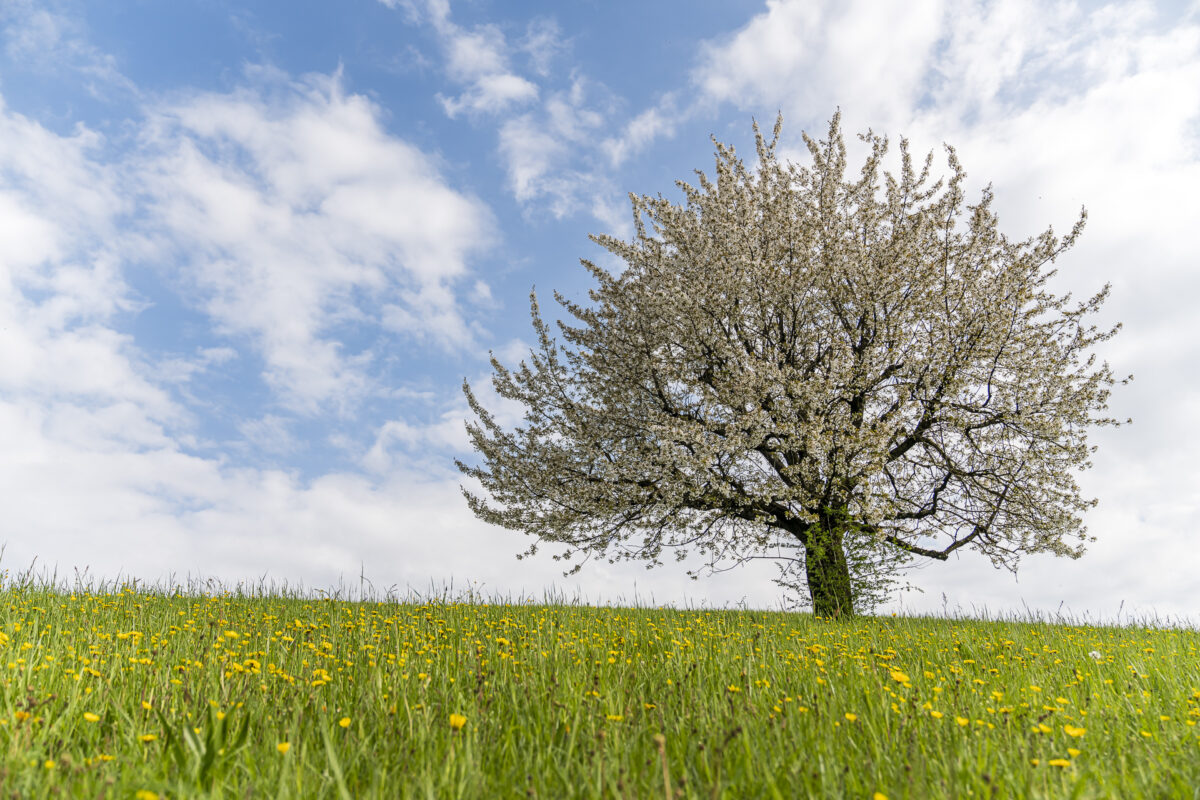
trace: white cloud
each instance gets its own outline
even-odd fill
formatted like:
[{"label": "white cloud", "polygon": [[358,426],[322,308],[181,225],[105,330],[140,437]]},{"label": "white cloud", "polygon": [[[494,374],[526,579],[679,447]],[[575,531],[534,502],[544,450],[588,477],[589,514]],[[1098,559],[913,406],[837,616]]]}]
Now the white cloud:
[{"label": "white cloud", "polygon": [[528,55],[534,70],[540,77],[548,77],[550,73],[550,65],[553,60],[568,49],[568,44],[562,40],[560,28],[554,20],[546,18],[537,18],[528,23],[525,35],[519,44],[519,49]]},{"label": "white cloud", "polygon": [[[537,99],[539,86],[510,71],[508,61],[510,48],[502,31],[494,25],[478,25],[468,31],[449,20],[449,3],[429,0],[420,5],[413,2],[396,3],[384,1],[387,6],[404,8],[410,24],[427,21],[433,28],[445,53],[445,69],[448,77],[456,83],[468,85],[458,97],[437,96],[447,116],[453,118],[464,112],[471,114],[502,114],[511,107],[525,105]],[[532,29],[526,46],[533,48],[535,60],[540,63],[546,60],[554,43],[553,30],[542,27],[536,30]]]},{"label": "white cloud", "polygon": [[[614,201],[614,186],[596,162],[601,151],[620,152],[640,146],[649,117],[634,126],[630,142],[616,143],[602,132],[615,104],[597,109],[586,95],[605,89],[573,69],[569,74],[569,87],[556,91],[544,91],[544,87],[510,70],[509,60],[512,53],[526,53],[533,71],[544,80],[550,77],[549,63],[568,49],[555,20],[538,17],[527,24],[525,34],[514,48],[498,26],[487,24],[466,29],[451,21],[448,2],[382,0],[388,7],[404,9],[409,24],[427,24],[433,29],[445,54],[445,73],[450,80],[468,87],[457,96],[436,95],[447,117],[490,115],[497,118],[498,150],[504,162],[510,191],[526,213],[544,205],[557,220],[582,210],[608,211]],[[392,311],[390,317],[398,327],[412,328],[407,313]]]},{"label": "white cloud", "polygon": [[505,111],[511,106],[525,103],[536,99],[538,94],[537,86],[518,76],[507,73],[482,76],[477,80],[471,88],[456,98],[437,97],[448,117],[454,118],[463,111],[471,113],[497,113]]},{"label": "white cloud", "polygon": [[556,219],[583,210],[607,210],[614,202],[615,190],[610,177],[591,162],[606,115],[588,106],[587,81],[577,76],[568,89],[549,94],[539,114],[527,113],[504,121],[498,130],[500,152],[505,162],[511,193],[528,210],[537,202],[545,202]]},{"label": "white cloud", "polygon": [[675,111],[673,95],[669,94],[662,98],[657,106],[649,108],[637,115],[626,124],[620,137],[612,137],[604,140],[602,147],[613,167],[618,167],[629,158],[642,150],[659,137],[673,137],[681,120]]},{"label": "white cloud", "polygon": [[53,74],[65,70],[72,70],[84,76],[86,88],[93,96],[104,98],[114,91],[137,95],[136,87],[118,69],[116,59],[88,43],[81,24],[76,20],[39,6],[32,0],[7,0],[0,8],[0,15],[5,53],[12,62],[21,64],[22,68]]},{"label": "white cloud", "polygon": [[502,32],[493,25],[477,26],[474,30],[466,31],[444,20],[436,26],[443,39],[447,52],[447,71],[452,80],[467,82],[503,72],[507,66],[507,45]]},{"label": "white cloud", "polygon": [[692,78],[708,102],[732,102],[741,108],[782,107],[786,114],[803,119],[816,110],[821,114],[830,114],[838,103],[845,110],[864,115],[877,124],[889,124],[903,116],[918,100],[918,90],[941,30],[942,4],[939,0],[926,0],[898,5],[859,0],[848,2],[799,2],[795,0],[768,0],[767,9],[727,40],[707,43]]},{"label": "white cloud", "polygon": [[267,414],[257,419],[245,420],[238,424],[238,431],[243,437],[245,444],[257,451],[273,455],[293,453],[298,449],[298,442],[289,430],[290,422],[287,418],[273,414]]},{"label": "white cloud", "polygon": [[193,285],[208,312],[228,335],[248,335],[265,357],[267,380],[292,409],[311,413],[329,403],[349,401],[369,390],[371,352],[347,353],[332,329],[338,324],[379,321],[399,308],[427,340],[446,348],[470,347],[474,333],[462,314],[453,285],[467,275],[466,259],[494,239],[494,226],[489,210],[479,201],[447,186],[431,157],[383,130],[379,109],[363,96],[344,93],[338,76],[291,82],[267,73],[263,88],[190,95],[153,111],[139,167],[163,248],[188,266],[182,280]]},{"label": "white cloud", "polygon": [[154,372],[161,382],[171,384],[184,384],[212,367],[227,363],[237,357],[237,351],[228,347],[210,347],[208,348],[198,348],[195,356],[189,358],[181,357],[168,357],[160,359],[154,364]]},{"label": "white cloud", "polygon": [[511,189],[518,202],[526,203],[544,192],[545,178],[557,164],[565,160],[569,151],[564,143],[547,132],[540,126],[532,115],[523,115],[504,122],[499,131],[499,148],[506,162]]},{"label": "white cloud", "polygon": [[0,390],[45,402],[62,398],[87,398],[100,403],[134,403],[156,419],[179,419],[183,415],[164,392],[139,375],[131,339],[108,327],[111,319],[137,307],[120,272],[116,251],[120,237],[113,220],[130,206],[117,190],[118,178],[115,170],[96,164],[91,157],[102,141],[97,134],[81,126],[69,137],[59,137],[25,117],[8,111],[0,98],[0,227],[0,353]]}]

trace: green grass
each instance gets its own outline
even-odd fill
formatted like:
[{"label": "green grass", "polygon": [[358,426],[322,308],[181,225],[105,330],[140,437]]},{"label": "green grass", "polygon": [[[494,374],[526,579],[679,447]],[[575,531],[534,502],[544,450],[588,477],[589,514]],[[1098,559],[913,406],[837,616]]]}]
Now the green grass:
[{"label": "green grass", "polygon": [[68,591],[25,582],[0,586],[0,797],[461,797],[732,798],[859,797],[1198,797],[1200,772],[1200,634],[1193,630],[952,619],[873,617],[836,623],[788,613],[452,602],[353,602],[291,594],[166,591],[133,587]]}]

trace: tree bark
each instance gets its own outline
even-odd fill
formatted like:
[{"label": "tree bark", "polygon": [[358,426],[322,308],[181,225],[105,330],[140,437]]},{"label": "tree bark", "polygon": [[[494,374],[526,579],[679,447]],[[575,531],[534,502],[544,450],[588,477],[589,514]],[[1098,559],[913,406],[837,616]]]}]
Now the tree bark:
[{"label": "tree bark", "polygon": [[847,618],[853,616],[853,599],[849,569],[844,547],[843,521],[846,515],[835,512],[821,515],[819,524],[809,529],[805,543],[806,575],[814,612],[817,617],[833,618]]}]

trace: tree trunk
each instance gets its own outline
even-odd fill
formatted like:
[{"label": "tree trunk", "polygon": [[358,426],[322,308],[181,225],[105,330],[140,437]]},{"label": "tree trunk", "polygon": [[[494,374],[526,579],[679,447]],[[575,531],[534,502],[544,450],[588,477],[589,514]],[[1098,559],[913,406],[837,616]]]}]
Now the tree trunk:
[{"label": "tree trunk", "polygon": [[836,514],[822,515],[819,525],[809,529],[805,545],[806,573],[814,614],[819,617],[834,618],[847,618],[853,616],[853,600],[849,570],[844,549],[842,528]]}]

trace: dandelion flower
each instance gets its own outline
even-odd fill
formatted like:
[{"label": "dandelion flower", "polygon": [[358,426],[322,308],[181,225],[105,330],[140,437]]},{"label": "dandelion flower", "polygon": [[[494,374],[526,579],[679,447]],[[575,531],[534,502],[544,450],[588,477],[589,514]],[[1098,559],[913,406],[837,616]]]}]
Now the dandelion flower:
[{"label": "dandelion flower", "polygon": [[1071,764],[1070,760],[1066,759],[1059,758],[1057,759],[1052,759],[1047,762],[1050,766],[1063,767],[1067,767]]},{"label": "dandelion flower", "polygon": [[733,693],[738,693],[742,691],[738,686],[731,685],[727,687],[728,692]]},{"label": "dandelion flower", "polygon": [[159,795],[153,791],[142,789],[144,790],[138,790],[135,794],[135,800],[159,800]]},{"label": "dandelion flower", "polygon": [[464,715],[453,713],[449,717],[449,723],[452,729],[456,731],[461,729],[466,724],[467,719]]},{"label": "dandelion flower", "polygon": [[349,717],[344,717],[339,720],[338,725],[343,728],[347,728],[351,725],[351,721]]},{"label": "dandelion flower", "polygon": [[938,711],[931,711],[930,714],[934,719],[940,719],[944,716],[942,712]]},{"label": "dandelion flower", "polygon": [[140,741],[147,743],[155,741],[158,737],[154,734],[144,734],[139,737]]},{"label": "dandelion flower", "polygon": [[898,671],[890,671],[890,677],[897,682],[904,684],[910,683],[910,678],[904,672]]},{"label": "dandelion flower", "polygon": [[1078,749],[1074,748],[1068,748],[1068,754],[1073,758],[1079,756],[1082,752]]},{"label": "dandelion flower", "polygon": [[290,747],[290,742],[281,742],[276,745],[277,751],[281,754],[285,754],[289,751]]},{"label": "dandelion flower", "polygon": [[56,763],[52,760],[46,760],[44,763],[44,768],[48,770],[54,769]]},{"label": "dandelion flower", "polygon": [[1088,653],[1089,657],[1093,658],[1095,660],[1100,660],[1104,657],[1099,651],[1093,650]]},{"label": "dandelion flower", "polygon": [[1086,729],[1082,727],[1075,727],[1068,724],[1063,726],[1064,732],[1069,736],[1075,738],[1080,738],[1086,733]]},{"label": "dandelion flower", "polygon": [[615,714],[607,714],[606,717],[607,721],[618,722],[623,721],[623,715]]},{"label": "dandelion flower", "polygon": [[846,713],[844,716],[847,721],[851,722],[855,722],[857,719],[857,715],[852,713]]},{"label": "dandelion flower", "polygon": [[956,721],[959,726],[965,726],[969,725],[970,721],[968,718],[956,717]]},{"label": "dandelion flower", "polygon": [[100,720],[100,716],[92,712],[86,712],[83,714],[83,718],[90,723],[94,723]]}]

